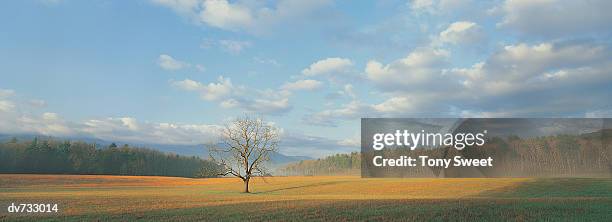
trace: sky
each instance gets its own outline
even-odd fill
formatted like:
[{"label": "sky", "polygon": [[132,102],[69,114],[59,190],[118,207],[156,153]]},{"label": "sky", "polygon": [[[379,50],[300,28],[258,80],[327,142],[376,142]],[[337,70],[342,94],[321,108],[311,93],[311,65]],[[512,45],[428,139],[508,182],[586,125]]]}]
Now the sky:
[{"label": "sky", "polygon": [[477,1],[473,0],[380,0],[376,1],[292,0],[241,1],[215,0],[142,0],[126,1],[27,0],[0,2],[0,134],[36,134],[61,137],[89,137],[122,142],[172,144],[200,144],[214,141],[221,126],[234,118],[247,115],[260,117],[282,130],[280,153],[316,157],[359,150],[360,118],[371,117],[612,117],[612,12],[612,1],[526,0]]}]

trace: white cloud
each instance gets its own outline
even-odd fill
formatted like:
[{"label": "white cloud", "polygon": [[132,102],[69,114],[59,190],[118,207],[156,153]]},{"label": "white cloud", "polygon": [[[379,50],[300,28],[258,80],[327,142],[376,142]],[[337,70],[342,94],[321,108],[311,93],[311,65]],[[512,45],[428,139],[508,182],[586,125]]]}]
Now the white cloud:
[{"label": "white cloud", "polygon": [[0,100],[0,111],[7,112],[12,111],[15,107],[15,106],[11,101],[5,100]]},{"label": "white cloud", "polygon": [[137,123],[136,119],[129,117],[122,117],[124,118],[120,118],[120,120],[123,125],[124,126],[131,130],[135,131],[139,129],[139,127]]},{"label": "white cloud", "polygon": [[[25,127],[31,127],[32,131],[36,131],[39,133],[44,135],[59,136],[71,135],[74,134],[74,130],[70,128],[67,122],[65,121],[56,113],[46,112],[42,114],[42,119],[36,119],[33,121],[29,122],[29,124],[25,124]],[[22,122],[27,122],[26,120]],[[24,118],[28,117],[21,117]]]},{"label": "white cloud", "polygon": [[141,122],[131,117],[92,119],[80,122],[71,122],[63,120],[59,114],[47,112],[39,116],[22,113],[18,113],[10,120],[4,119],[0,115],[0,133],[15,134],[21,133],[36,134],[51,136],[89,137],[101,139],[109,141],[115,141],[150,144],[156,143],[163,144],[182,144],[186,145],[201,144],[207,143],[213,141],[219,134],[220,126],[212,124],[193,124]]},{"label": "white cloud", "polygon": [[449,53],[443,50],[428,48],[417,49],[404,58],[385,64],[371,60],[365,68],[366,75],[386,99],[379,103],[370,104],[354,100],[337,108],[328,109],[303,117],[304,122],[316,125],[335,126],[340,120],[355,120],[362,117],[425,116],[486,116],[490,117],[509,116],[582,116],[589,110],[605,110],[612,105],[609,101],[609,90],[607,86],[612,83],[612,63],[609,59],[612,54],[607,46],[576,42],[556,43],[545,42],[533,45],[522,43],[502,47],[487,59],[466,68],[450,68],[447,60]]},{"label": "white cloud", "polygon": [[288,112],[292,108],[289,102],[290,91],[283,90],[279,91],[275,90],[260,90],[250,89],[246,87],[233,85],[230,79],[220,76],[217,83],[204,84],[190,79],[186,79],[181,81],[171,81],[171,85],[177,88],[189,91],[198,92],[203,100],[219,102],[219,105],[224,108],[238,108],[249,112],[278,115]]},{"label": "white cloud", "polygon": [[[487,73],[479,75],[469,75],[468,82],[478,82],[487,93],[494,94],[505,93],[542,88],[551,88],[551,84],[570,81],[575,81],[575,83],[590,81],[594,78],[602,78],[607,76],[609,62],[605,62],[610,56],[605,47],[585,44],[563,44],[543,43],[535,45],[529,45],[523,44],[510,45],[506,46],[500,51],[491,56],[485,64],[479,67],[475,67],[474,72]],[[573,78],[568,78],[562,79],[561,77],[568,77],[570,71],[574,73]],[[551,80],[557,80],[555,83]],[[475,78],[477,76],[482,78]]]},{"label": "white cloud", "polygon": [[213,124],[192,124],[143,122],[131,117],[115,117],[95,119],[91,119],[83,121],[70,121],[64,120],[60,114],[52,112],[44,112],[40,114],[36,114],[20,106],[22,104],[28,104],[17,101],[0,100],[0,134],[26,134],[41,135],[61,137],[75,137],[84,138],[88,137],[97,138],[109,141],[115,141],[150,144],[156,143],[163,144],[184,144],[189,145],[209,143],[218,137],[221,126]]},{"label": "white cloud", "polygon": [[355,93],[355,92],[354,88],[352,84],[345,84],[342,89],[338,90],[335,92],[329,93],[326,95],[326,99],[333,100],[339,99],[342,98],[348,98],[354,100],[355,100],[357,96]]},{"label": "white cloud", "polygon": [[344,120],[354,120],[367,117],[395,117],[409,114],[413,114],[420,109],[426,108],[425,104],[420,100],[407,96],[397,95],[399,96],[393,96],[382,102],[377,104],[369,104],[358,100],[354,100],[337,108],[325,110],[308,115],[305,116],[302,120],[307,124],[323,126],[337,126],[337,122]]},{"label": "white cloud", "polygon": [[484,35],[482,28],[475,23],[467,21],[461,21],[450,24],[448,28],[440,33],[439,36],[440,41],[448,43],[456,44],[460,44],[464,43],[469,44],[476,43],[482,40]]},{"label": "white cloud", "polygon": [[285,83],[282,87],[281,85],[281,89],[290,91],[305,90],[313,90],[321,87],[322,85],[321,81],[306,79],[304,80],[300,80],[293,82]]},{"label": "white cloud", "polygon": [[201,96],[203,99],[210,100],[214,100],[218,99],[223,98],[228,95],[231,94],[234,89],[230,79],[226,79],[221,76],[220,76],[218,80],[220,82],[216,83],[210,83],[206,86],[201,86],[199,90],[200,90]]},{"label": "white cloud", "polygon": [[179,14],[183,15],[187,15],[196,14],[196,9],[200,8],[201,0],[151,0],[153,3],[170,8],[177,12]]},{"label": "white cloud", "polygon": [[57,113],[53,113],[45,112],[42,116],[44,120],[52,121],[60,119],[59,118],[59,117]]},{"label": "white cloud", "polygon": [[203,10],[199,13],[200,20],[211,26],[223,29],[237,30],[243,27],[248,27],[252,25],[254,19],[251,10],[247,7],[243,5],[237,4],[232,4],[226,0],[207,0],[202,3]]},{"label": "white cloud", "polygon": [[[606,47],[595,45],[575,43],[543,43],[531,45],[522,43],[514,45],[507,45],[489,57],[486,61],[474,64],[471,68],[450,70],[448,75],[456,75],[461,78],[462,88],[456,88],[458,99],[471,106],[470,108],[477,107],[477,113],[492,116],[531,115],[529,116],[547,114],[544,116],[573,115],[592,109],[609,106],[605,98],[606,93],[601,84],[612,82],[611,70],[610,53]],[[582,94],[586,90],[590,91],[589,95]]]},{"label": "white cloud", "polygon": [[210,83],[206,85],[196,81],[190,79],[186,79],[181,81],[172,81],[171,84],[175,87],[185,90],[190,91],[195,91],[199,92],[202,99],[209,101],[213,101],[225,98],[230,96],[236,90],[229,78],[225,78],[219,75],[217,83]]},{"label": "white cloud", "polygon": [[0,100],[0,133],[13,134],[29,133],[53,136],[61,136],[74,134],[74,131],[69,126],[67,122],[62,119],[57,113],[47,112],[40,114],[33,114],[29,112],[25,112],[23,107],[20,106],[21,102],[17,101],[15,102],[7,100]]},{"label": "white cloud", "polygon": [[411,8],[414,10],[421,10],[426,9],[434,6],[434,0],[412,0],[410,3]]},{"label": "white cloud", "polygon": [[0,98],[3,98],[10,97],[14,95],[15,95],[15,94],[14,90],[6,89],[0,89]]},{"label": "white cloud", "polygon": [[608,12],[612,5],[612,1],[606,0],[573,1],[567,0],[506,0],[502,5],[496,8],[503,14],[503,19],[499,26],[514,29],[526,34],[545,36],[573,36],[585,33],[610,32],[612,29],[612,14]]},{"label": "white cloud", "polygon": [[179,70],[190,66],[190,64],[185,62],[180,61],[170,56],[165,54],[161,54],[158,58],[158,64],[162,69],[169,70]]},{"label": "white cloud", "polygon": [[69,124],[61,118],[58,114],[46,112],[40,116],[36,116],[24,114],[22,114],[18,117],[14,123],[16,128],[10,130],[9,132],[21,132],[39,134],[50,136],[64,136],[73,135],[76,133]]},{"label": "white cloud", "polygon": [[331,126],[335,126],[339,120],[354,119],[370,116],[376,117],[385,116],[398,116],[409,113],[413,114],[426,109],[432,108],[431,103],[435,103],[435,98],[436,90],[440,90],[439,95],[453,91],[449,86],[453,84],[452,79],[443,71],[448,64],[449,52],[441,49],[427,48],[418,48],[405,57],[392,62],[386,65],[374,60],[367,63],[365,70],[365,74],[370,81],[387,95],[391,95],[387,99],[380,103],[374,104],[369,104],[355,99],[352,85],[346,85],[342,93],[353,97],[352,101],[337,108],[329,109],[308,115],[302,119],[304,122],[315,125]]},{"label": "white cloud", "polygon": [[357,98],[356,97],[356,94],[355,94],[353,85],[351,84],[346,84],[345,86],[344,84],[343,91],[342,89],[341,94],[346,95],[353,99]]},{"label": "white cloud", "polygon": [[301,132],[287,131],[282,134],[281,139],[280,147],[282,147],[282,152],[292,155],[299,155],[315,157],[323,157],[339,153],[346,153],[358,151],[359,147],[352,141],[346,140],[339,140],[318,136],[309,135]]},{"label": "white cloud", "polygon": [[327,58],[316,62],[310,65],[309,68],[302,70],[302,74],[308,76],[312,76],[332,74],[336,74],[346,72],[349,68],[353,66],[353,62],[351,60],[344,58],[332,57],[334,58]]},{"label": "white cloud", "polygon": [[251,46],[251,43],[247,41],[226,40],[221,40],[220,39],[219,44],[224,50],[233,54],[238,54],[242,52],[246,48]]},{"label": "white cloud", "polygon": [[265,2],[251,1],[236,1],[232,2],[225,0],[153,0],[152,2],[172,9],[180,15],[187,17],[200,24],[204,24],[221,29],[235,31],[244,31],[254,33],[264,32],[271,27],[293,20],[309,16],[318,10],[326,6],[331,4],[332,0],[312,0],[308,1],[294,0],[280,0],[270,4]]},{"label": "white cloud", "polygon": [[171,83],[173,86],[184,90],[193,91],[199,90],[202,85],[202,84],[196,81],[189,79],[184,79],[186,80],[178,81],[174,81]]},{"label": "white cloud", "polygon": [[338,145],[344,146],[355,147],[360,147],[361,143],[360,138],[347,138],[349,139],[345,139],[338,141]]},{"label": "white cloud", "polygon": [[421,14],[425,13],[430,14],[439,14],[453,11],[470,5],[472,1],[470,0],[409,0],[408,4],[412,11]]},{"label": "white cloud", "polygon": [[386,65],[374,60],[368,62],[365,69],[365,72],[368,78],[381,87],[390,89],[405,88],[419,89],[430,87],[437,84],[448,82],[446,78],[440,70],[447,65],[450,52],[441,49],[425,48],[421,48],[412,52],[406,57],[395,61]]},{"label": "white cloud", "polygon": [[158,123],[146,122],[140,122],[131,117],[122,117],[120,118],[90,119],[80,125],[80,131],[88,135],[101,139],[111,141],[122,141],[140,143],[181,144],[186,145],[201,144],[210,142],[218,136],[221,127],[217,125],[201,124]]},{"label": "white cloud", "polygon": [[416,106],[411,99],[405,96],[400,96],[396,97],[392,97],[385,101],[379,104],[374,105],[373,108],[378,112],[382,114],[383,114],[406,113],[415,110],[420,107]]},{"label": "white cloud", "polygon": [[353,119],[353,120],[369,116],[375,114],[375,110],[372,105],[367,104],[356,100],[354,100],[338,108],[325,110],[312,114],[306,116],[302,118],[302,121],[308,124],[314,125],[325,126],[337,126],[337,122],[340,120]]}]

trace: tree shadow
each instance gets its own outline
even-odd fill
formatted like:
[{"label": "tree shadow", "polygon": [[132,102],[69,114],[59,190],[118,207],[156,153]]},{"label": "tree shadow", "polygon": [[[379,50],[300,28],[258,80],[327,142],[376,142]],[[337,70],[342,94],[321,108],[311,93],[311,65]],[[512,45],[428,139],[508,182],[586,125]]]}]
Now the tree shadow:
[{"label": "tree shadow", "polygon": [[275,189],[264,191],[256,192],[252,192],[252,194],[263,194],[276,192],[281,191],[291,190],[304,188],[317,187],[329,185],[333,185],[338,184],[345,183],[348,181],[332,181],[328,182],[321,182],[317,183],[309,184],[304,185],[287,187]]}]

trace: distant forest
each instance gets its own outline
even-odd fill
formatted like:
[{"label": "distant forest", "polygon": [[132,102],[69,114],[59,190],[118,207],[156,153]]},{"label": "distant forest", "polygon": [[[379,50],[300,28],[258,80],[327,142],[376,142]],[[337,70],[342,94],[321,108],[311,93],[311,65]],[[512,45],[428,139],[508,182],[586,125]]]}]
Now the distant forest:
[{"label": "distant forest", "polygon": [[131,147],[127,144],[120,147],[113,143],[107,146],[101,146],[84,142],[68,141],[59,141],[51,139],[35,139],[27,141],[19,141],[14,138],[9,141],[0,143],[0,173],[60,174],[91,174],[114,175],[137,175],[160,176],[195,177],[212,177],[216,175],[218,166],[211,162],[194,156],[188,157],[165,153],[145,148]]},{"label": "distant forest", "polygon": [[[560,135],[529,138],[520,138],[516,136],[510,136],[506,138],[490,138],[483,147],[467,147],[461,151],[448,147],[444,147],[432,149],[417,149],[413,151],[406,149],[390,149],[384,151],[386,156],[398,156],[402,155],[416,157],[422,155],[438,158],[452,158],[457,155],[466,158],[484,158],[491,156],[495,159],[494,167],[473,167],[467,170],[465,168],[457,167],[447,169],[424,167],[406,167],[401,170],[385,169],[389,172],[376,172],[395,177],[473,177],[475,172],[479,175],[488,177],[575,176],[599,176],[607,177],[612,176],[612,130],[607,129],[602,131],[580,135]],[[316,160],[307,160],[292,164],[278,170],[281,175],[304,175],[308,176],[323,175],[361,175],[361,153],[352,153],[350,154],[339,154]]]},{"label": "distant forest", "polygon": [[276,171],[280,174],[288,176],[301,176],[344,175],[360,175],[361,163],[361,157],[359,152],[353,152],[349,154],[338,154],[314,160],[304,160],[296,163],[290,164]]}]

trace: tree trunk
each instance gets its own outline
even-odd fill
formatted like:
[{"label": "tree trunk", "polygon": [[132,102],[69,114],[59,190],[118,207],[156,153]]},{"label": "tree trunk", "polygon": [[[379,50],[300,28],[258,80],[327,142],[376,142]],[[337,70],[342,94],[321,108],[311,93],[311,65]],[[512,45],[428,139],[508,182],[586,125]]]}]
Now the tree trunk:
[{"label": "tree trunk", "polygon": [[249,179],[245,179],[247,180],[244,180],[245,187],[245,191],[243,192],[247,193],[250,193],[249,188]]}]

